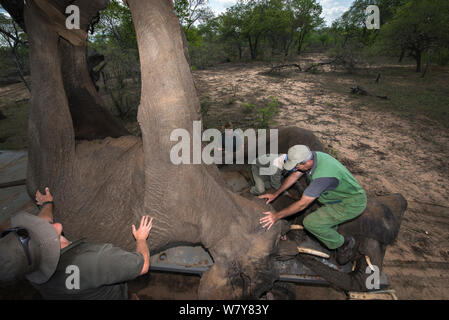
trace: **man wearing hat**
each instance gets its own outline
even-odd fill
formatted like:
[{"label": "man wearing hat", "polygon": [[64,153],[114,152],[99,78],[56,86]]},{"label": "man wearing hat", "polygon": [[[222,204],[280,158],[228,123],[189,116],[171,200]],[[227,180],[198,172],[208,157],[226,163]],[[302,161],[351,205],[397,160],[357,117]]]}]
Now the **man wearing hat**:
[{"label": "man wearing hat", "polygon": [[263,194],[264,194],[266,188],[271,188],[278,189],[281,187],[282,175],[287,156],[287,154],[265,154],[260,156],[256,159],[255,163],[251,164],[251,170],[255,186],[251,187],[250,193],[257,196]]},{"label": "man wearing hat", "polygon": [[16,214],[11,217],[11,228],[3,232],[0,241],[0,282],[11,282],[24,275],[45,299],[127,299],[128,295],[126,282],[148,272],[150,262],[149,257],[149,251],[146,241],[152,227],[152,219],[147,216],[142,217],[138,230],[132,225],[132,231],[136,241],[136,252],[128,252],[108,244],[89,244],[83,239],[71,242],[64,236],[62,224],[53,222],[53,198],[48,187],[45,193],[36,192],[36,200],[41,209],[37,216],[22,212]]},{"label": "man wearing hat", "polygon": [[316,198],[322,204],[320,208],[306,217],[303,222],[304,227],[325,245],[328,249],[337,249],[337,261],[341,264],[345,264],[353,258],[355,243],[354,237],[344,237],[336,231],[337,226],[342,223],[353,219],[362,214],[366,207],[367,200],[366,193],[350,172],[337,160],[326,153],[310,150],[306,145],[295,145],[288,150],[288,160],[284,165],[284,169],[293,171],[274,194],[265,194],[258,197],[262,199],[267,199],[267,204],[273,201],[283,192],[292,186],[304,173],[310,182],[299,201],[278,212],[264,212],[265,216],[259,220],[261,224],[269,229],[278,220],[305,210]]}]

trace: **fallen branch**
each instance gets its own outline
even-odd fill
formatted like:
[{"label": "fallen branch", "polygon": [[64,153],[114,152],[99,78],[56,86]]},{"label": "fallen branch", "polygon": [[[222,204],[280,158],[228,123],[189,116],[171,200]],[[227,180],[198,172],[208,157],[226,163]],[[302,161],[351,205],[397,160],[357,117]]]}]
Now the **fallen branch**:
[{"label": "fallen branch", "polygon": [[374,96],[381,99],[387,100],[388,98],[387,96],[383,96],[373,95],[369,93],[365,90],[362,88],[358,86],[354,87],[351,87],[351,93],[353,94],[357,94],[365,96]]},{"label": "fallen branch", "polygon": [[270,69],[267,73],[272,73],[276,71],[280,71],[281,69],[291,67],[295,67],[299,69],[299,71],[302,71],[301,66],[298,64],[295,63],[291,64],[287,64],[275,66]]},{"label": "fallen branch", "polygon": [[312,69],[319,66],[327,65],[335,63],[338,59],[336,59],[326,62],[319,63],[310,65],[309,67],[304,70],[304,72],[308,72]]}]

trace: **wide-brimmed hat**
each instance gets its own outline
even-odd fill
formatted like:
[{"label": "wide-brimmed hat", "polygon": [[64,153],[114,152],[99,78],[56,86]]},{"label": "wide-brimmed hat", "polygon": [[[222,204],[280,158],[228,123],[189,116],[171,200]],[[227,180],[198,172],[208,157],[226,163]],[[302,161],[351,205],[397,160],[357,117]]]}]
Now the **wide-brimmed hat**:
[{"label": "wide-brimmed hat", "polygon": [[284,169],[289,171],[296,167],[297,164],[311,159],[313,158],[313,155],[311,151],[308,146],[302,145],[296,145],[288,149],[287,159],[286,163],[284,165]]},{"label": "wide-brimmed hat", "polygon": [[8,282],[19,278],[24,275],[30,281],[37,284],[45,283],[54,273],[58,264],[60,255],[60,243],[59,236],[53,226],[45,220],[39,217],[24,212],[20,212],[11,217],[11,226],[14,228],[23,228],[28,232],[29,238],[27,244],[31,261],[31,265],[29,263],[25,248],[21,242],[19,235],[15,232],[11,232],[0,240],[0,282]]}]

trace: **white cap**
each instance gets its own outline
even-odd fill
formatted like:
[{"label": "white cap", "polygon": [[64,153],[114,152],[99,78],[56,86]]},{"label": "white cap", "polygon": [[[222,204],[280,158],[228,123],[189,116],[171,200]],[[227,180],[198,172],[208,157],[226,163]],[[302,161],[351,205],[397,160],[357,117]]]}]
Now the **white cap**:
[{"label": "white cap", "polygon": [[287,156],[287,161],[284,165],[284,169],[289,171],[295,168],[298,163],[306,161],[312,159],[313,155],[311,151],[308,146],[302,145],[296,145],[290,148],[289,148]]}]

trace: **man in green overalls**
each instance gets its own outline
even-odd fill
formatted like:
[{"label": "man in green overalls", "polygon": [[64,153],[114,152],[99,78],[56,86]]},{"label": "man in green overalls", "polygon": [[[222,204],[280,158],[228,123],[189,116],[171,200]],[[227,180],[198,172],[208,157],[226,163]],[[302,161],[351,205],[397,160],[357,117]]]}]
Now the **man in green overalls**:
[{"label": "man in green overalls", "polygon": [[272,212],[264,212],[265,216],[259,220],[261,224],[269,229],[278,220],[305,210],[316,198],[322,204],[320,208],[306,217],[303,222],[304,227],[325,245],[329,249],[337,249],[337,260],[341,265],[349,262],[352,258],[356,240],[352,237],[344,237],[337,232],[337,226],[342,223],[353,219],[362,214],[366,207],[367,200],[366,193],[350,172],[337,160],[328,154],[321,152],[312,152],[306,145],[295,145],[288,150],[288,157],[283,169],[293,171],[274,194],[265,194],[258,197],[262,199],[267,199],[267,204],[271,202],[296,182],[305,173],[310,183],[299,201],[276,213]]}]

